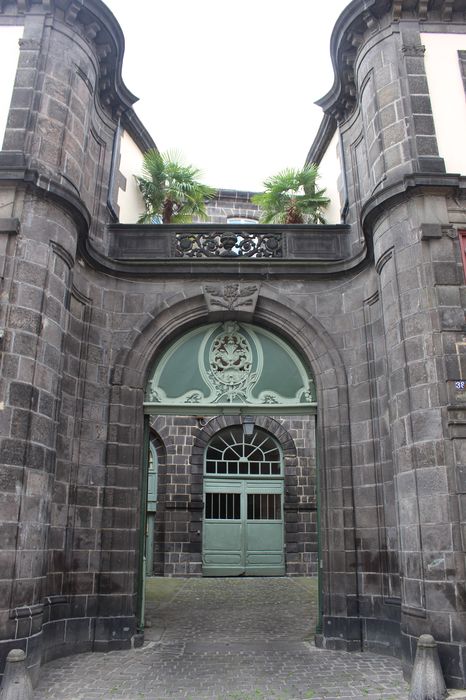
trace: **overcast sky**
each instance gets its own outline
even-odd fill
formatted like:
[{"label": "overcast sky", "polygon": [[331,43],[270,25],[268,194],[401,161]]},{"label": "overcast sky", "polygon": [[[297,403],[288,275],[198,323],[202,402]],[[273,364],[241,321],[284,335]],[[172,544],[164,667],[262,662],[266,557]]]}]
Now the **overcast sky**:
[{"label": "overcast sky", "polygon": [[260,191],[263,179],[286,167],[301,167],[322,119],[322,111],[312,103],[328,92],[334,82],[329,49],[330,37],[335,21],[349,0],[234,0],[105,0],[122,27],[126,43],[123,77],[128,88],[140,98],[135,109],[161,151],[178,149],[190,163],[202,169],[205,183],[218,187]]}]

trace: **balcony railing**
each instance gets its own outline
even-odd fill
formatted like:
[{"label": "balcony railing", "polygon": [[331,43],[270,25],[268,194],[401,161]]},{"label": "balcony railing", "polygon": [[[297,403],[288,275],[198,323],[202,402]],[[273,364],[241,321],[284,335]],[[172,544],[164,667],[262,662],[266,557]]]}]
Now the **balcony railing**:
[{"label": "balcony railing", "polygon": [[250,232],[246,230],[233,228],[226,231],[175,232],[175,256],[183,258],[229,257],[264,258],[283,258],[283,235],[282,231],[274,232]]},{"label": "balcony railing", "polygon": [[117,224],[109,227],[109,257],[117,261],[140,261],[153,262],[207,259],[214,259],[219,262],[259,261],[270,262],[288,260],[342,261],[350,255],[349,227],[344,225],[335,226],[331,225],[223,225],[213,224],[171,225],[139,225]]}]

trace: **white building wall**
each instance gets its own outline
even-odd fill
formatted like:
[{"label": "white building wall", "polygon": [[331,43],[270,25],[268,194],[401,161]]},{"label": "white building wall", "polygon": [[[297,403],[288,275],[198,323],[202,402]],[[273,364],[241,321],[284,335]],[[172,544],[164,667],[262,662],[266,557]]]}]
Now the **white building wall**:
[{"label": "white building wall", "polygon": [[119,189],[118,194],[117,201],[119,208],[119,223],[136,223],[145,210],[144,202],[139,190],[134,175],[140,175],[143,161],[143,154],[137,145],[127,132],[123,132],[120,145],[120,153],[121,157],[119,170],[126,179],[126,186],[125,190]]},{"label": "white building wall", "polygon": [[454,173],[466,174],[466,98],[458,56],[458,50],[466,50],[466,34],[441,34],[421,33],[421,41],[425,48],[425,65],[440,156],[444,158],[447,172]]},{"label": "white building wall", "polygon": [[0,143],[3,144],[5,131],[16,74],[19,55],[19,41],[23,34],[23,26],[0,26],[0,71],[1,75],[0,86]]},{"label": "white building wall", "polygon": [[330,203],[325,211],[326,224],[341,224],[341,206],[338,188],[338,180],[341,173],[341,169],[339,157],[339,146],[338,129],[334,135],[324,155],[321,160],[319,167],[320,178],[317,186],[326,188],[326,195],[330,198]]}]

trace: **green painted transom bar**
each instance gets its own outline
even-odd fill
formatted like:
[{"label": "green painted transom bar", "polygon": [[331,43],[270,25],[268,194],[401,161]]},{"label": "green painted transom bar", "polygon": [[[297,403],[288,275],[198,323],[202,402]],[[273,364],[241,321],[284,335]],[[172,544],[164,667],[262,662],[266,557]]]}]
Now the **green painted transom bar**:
[{"label": "green painted transom bar", "polygon": [[150,372],[144,407],[147,414],[174,413],[181,407],[193,410],[201,406],[203,413],[212,415],[246,413],[255,414],[315,412],[316,406],[315,384],[312,375],[295,351],[280,338],[263,328],[234,321],[206,325],[189,332],[172,344],[157,361]]}]

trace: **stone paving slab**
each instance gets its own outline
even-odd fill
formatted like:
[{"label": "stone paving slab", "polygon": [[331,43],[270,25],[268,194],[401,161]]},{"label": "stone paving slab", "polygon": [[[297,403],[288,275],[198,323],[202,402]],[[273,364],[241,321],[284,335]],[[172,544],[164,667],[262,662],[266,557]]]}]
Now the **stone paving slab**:
[{"label": "stone paving slab", "polygon": [[[290,578],[244,579],[178,579],[171,589],[164,579],[162,595],[151,595],[148,589],[146,644],[141,649],[107,653],[82,654],[54,661],[43,667],[39,684],[35,691],[34,700],[324,700],[351,698],[365,700],[407,700],[408,692],[397,660],[369,653],[334,652],[317,649],[312,642],[316,611],[315,581]],[[157,587],[157,581],[150,580],[150,585]]]}]

